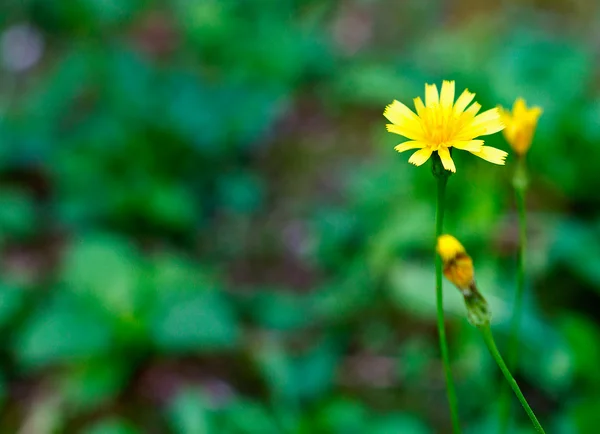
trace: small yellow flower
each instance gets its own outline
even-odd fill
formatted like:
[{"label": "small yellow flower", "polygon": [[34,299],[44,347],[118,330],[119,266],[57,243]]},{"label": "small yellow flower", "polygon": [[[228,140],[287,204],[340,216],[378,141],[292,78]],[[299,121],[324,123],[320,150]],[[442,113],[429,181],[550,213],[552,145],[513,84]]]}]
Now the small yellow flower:
[{"label": "small yellow flower", "polygon": [[416,114],[405,105],[395,100],[385,108],[384,115],[391,123],[387,125],[387,130],[405,137],[411,140],[394,147],[399,152],[414,149],[420,149],[410,157],[409,162],[417,166],[423,165],[436,150],[445,169],[455,173],[456,169],[449,151],[451,147],[467,151],[491,163],[503,165],[507,152],[484,145],[484,140],[473,140],[477,137],[491,134],[501,131],[504,127],[497,108],[488,110],[478,115],[481,105],[476,102],[471,103],[475,95],[466,89],[455,103],[455,81],[443,81],[440,94],[436,85],[425,84],[425,105],[419,96],[414,99]]},{"label": "small yellow flower", "polygon": [[513,103],[512,113],[504,108],[499,107],[501,118],[506,127],[503,132],[505,138],[514,151],[521,156],[525,154],[529,150],[537,124],[539,118],[543,112],[541,108],[536,106],[528,108],[523,98],[519,98]]},{"label": "small yellow flower", "polygon": [[442,259],[444,268],[443,270],[445,277],[462,291],[468,291],[474,289],[474,269],[472,260],[462,245],[457,239],[450,235],[442,235],[438,237],[436,249]]}]

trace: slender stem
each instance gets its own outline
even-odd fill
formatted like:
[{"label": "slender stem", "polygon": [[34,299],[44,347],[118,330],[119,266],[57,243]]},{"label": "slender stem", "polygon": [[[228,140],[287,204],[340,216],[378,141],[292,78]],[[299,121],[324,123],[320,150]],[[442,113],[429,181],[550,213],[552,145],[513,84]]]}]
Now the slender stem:
[{"label": "slender stem", "polygon": [[540,433],[545,434],[545,432],[528,403],[521,391],[517,383],[511,374],[500,354],[495,344],[493,336],[489,325],[485,325],[480,327],[484,340],[492,356],[498,365],[504,376],[520,402],[535,428]]},{"label": "slender stem", "polygon": [[[514,370],[517,368],[519,343],[519,333],[522,314],[522,310],[525,281],[525,254],[527,242],[526,229],[526,217],[525,196],[527,185],[527,177],[525,160],[522,156],[518,162],[517,168],[514,176],[513,183],[515,190],[516,201],[518,213],[519,239],[517,258],[517,281],[516,290],[508,344],[508,353],[507,360],[509,369]],[[500,433],[507,433],[510,420],[510,395],[508,387],[504,387],[500,399]]]},{"label": "slender stem", "polygon": [[[447,397],[449,404],[453,429],[454,434],[461,433],[458,412],[458,407],[454,383],[450,367],[449,356],[445,329],[443,303],[442,280],[442,261],[438,254],[435,255],[436,289],[437,323],[439,335],[440,348],[446,381],[447,391]],[[445,174],[436,177],[437,179],[437,195],[436,218],[436,240],[442,234],[443,228],[443,223],[445,199],[445,191],[448,178]]]},{"label": "slender stem", "polygon": [[521,187],[515,187],[516,198],[519,220],[519,242],[517,258],[517,285],[511,327],[511,332],[509,344],[508,361],[509,366],[512,370],[516,367],[518,352],[519,341],[518,337],[522,312],[523,297],[525,281],[525,265],[524,265],[526,245],[527,241],[526,236],[526,220],[525,197],[525,186]]}]

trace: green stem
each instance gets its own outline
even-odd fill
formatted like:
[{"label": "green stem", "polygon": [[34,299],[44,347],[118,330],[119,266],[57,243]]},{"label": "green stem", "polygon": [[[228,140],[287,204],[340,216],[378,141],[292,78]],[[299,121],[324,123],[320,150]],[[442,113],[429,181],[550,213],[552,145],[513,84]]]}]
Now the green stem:
[{"label": "green stem", "polygon": [[492,356],[498,365],[504,376],[520,402],[535,428],[539,433],[546,434],[542,427],[521,391],[517,383],[511,374],[500,354],[495,344],[493,336],[489,325],[485,325],[480,327],[484,340]]},{"label": "green stem", "polygon": [[[517,284],[508,344],[508,355],[507,357],[509,369],[513,370],[517,369],[519,342],[519,333],[522,314],[522,310],[525,279],[525,266],[524,264],[527,241],[526,230],[526,217],[525,196],[527,185],[527,177],[525,160],[522,156],[518,162],[513,181],[515,192],[518,214],[519,240],[517,258]],[[508,387],[505,387],[502,392],[500,400],[500,433],[507,433],[510,420],[510,393]]]},{"label": "green stem", "polygon": [[[516,198],[519,220],[519,242],[517,258],[517,282],[516,295],[514,304],[508,357],[509,367],[513,370],[516,366],[518,353],[520,320],[522,316],[522,309],[525,280],[525,265],[524,265],[526,246],[527,245],[525,195],[526,186],[517,184],[515,187]],[[524,172],[524,164],[522,159],[520,164]]]},{"label": "green stem", "polygon": [[[436,290],[437,322],[439,337],[439,341],[447,388],[447,397],[449,404],[453,429],[454,434],[461,433],[458,412],[458,407],[454,383],[451,371],[445,329],[443,303],[442,280],[442,261],[440,256],[436,254],[435,256]],[[436,243],[438,237],[442,234],[443,228],[443,224],[445,197],[445,191],[448,177],[445,173],[436,175],[437,183],[437,195],[436,218]]]}]

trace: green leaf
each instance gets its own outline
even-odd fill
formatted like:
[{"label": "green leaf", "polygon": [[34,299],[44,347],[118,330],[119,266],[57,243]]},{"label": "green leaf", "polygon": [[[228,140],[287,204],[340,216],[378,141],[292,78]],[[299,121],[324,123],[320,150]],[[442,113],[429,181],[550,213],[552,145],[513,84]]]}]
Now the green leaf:
[{"label": "green leaf", "polygon": [[37,221],[36,212],[32,198],[26,192],[19,190],[2,190],[0,193],[0,225],[2,238],[10,237],[15,238],[31,236],[34,233]]},{"label": "green leaf", "polygon": [[294,369],[296,393],[302,398],[311,400],[322,396],[332,388],[336,370],[339,360],[338,352],[335,346],[331,342],[328,341],[316,346],[305,354],[301,355],[294,360]]},{"label": "green leaf", "polygon": [[26,367],[40,367],[58,363],[77,361],[99,356],[107,353],[111,347],[111,333],[105,322],[92,311],[87,304],[67,293],[58,293],[49,302],[44,304],[30,316],[17,336],[13,346],[17,359]]},{"label": "green leaf", "polygon": [[24,300],[24,289],[16,286],[12,286],[5,283],[0,283],[0,327],[10,324],[11,320],[13,320],[14,315],[19,311],[23,304]]},{"label": "green leaf", "polygon": [[226,298],[221,293],[214,291],[205,291],[200,293],[184,292],[163,293],[159,298],[152,324],[152,331],[155,342],[161,349],[171,352],[208,352],[234,348],[239,338],[239,331],[236,318]]},{"label": "green leaf", "polygon": [[415,417],[407,414],[397,413],[395,414],[383,415],[374,420],[371,426],[370,433],[375,434],[433,434],[432,430],[428,428],[425,424]]},{"label": "green leaf", "polygon": [[262,291],[252,296],[252,299],[247,309],[260,325],[271,329],[282,330],[292,330],[301,328],[310,323],[311,311],[309,304],[310,300],[299,295],[285,292],[282,290],[275,290],[271,291]]},{"label": "green leaf", "polygon": [[230,434],[279,434],[281,431],[273,419],[273,417],[261,403],[248,400],[236,400],[224,410],[223,415],[225,419],[223,432]]},{"label": "green leaf", "polygon": [[113,360],[100,358],[90,363],[85,363],[66,373],[60,384],[61,394],[72,411],[77,412],[85,411],[95,409],[114,398],[120,392],[121,388],[125,385],[127,370],[123,359],[117,359]]},{"label": "green leaf", "polygon": [[168,410],[169,421],[174,433],[179,434],[206,434],[214,432],[211,426],[210,414],[207,410],[204,399],[198,391],[187,389],[179,392],[170,404]]},{"label": "green leaf", "polygon": [[371,426],[369,425],[368,414],[364,406],[359,402],[343,399],[339,399],[322,408],[316,419],[315,424],[318,428],[314,431],[335,434],[362,434],[370,431]]},{"label": "green leaf", "polygon": [[600,340],[600,331],[595,323],[587,319],[583,316],[574,313],[567,314],[560,320],[559,324],[562,334],[567,341],[574,359],[575,370],[578,376],[589,386],[600,384],[600,371],[597,369],[600,364],[600,349],[597,344]]},{"label": "green leaf", "polygon": [[262,182],[258,177],[251,173],[237,173],[233,174],[224,174],[219,178],[218,192],[220,199],[222,208],[235,213],[244,214],[250,214],[255,212],[261,207],[264,200],[264,187]]},{"label": "green leaf", "polygon": [[116,316],[121,319],[134,319],[144,299],[144,294],[139,284],[140,274],[138,253],[123,239],[107,235],[86,235],[81,237],[70,246],[64,258],[61,276],[64,284],[75,293],[88,298],[111,315]]},{"label": "green leaf", "polygon": [[138,6],[142,2],[139,0],[80,0],[82,4],[86,9],[90,15],[97,22],[102,25],[113,25],[130,18]]},{"label": "green leaf", "polygon": [[142,432],[137,429],[131,423],[122,419],[116,418],[108,418],[96,423],[93,425],[83,430],[81,434],[138,434]]}]

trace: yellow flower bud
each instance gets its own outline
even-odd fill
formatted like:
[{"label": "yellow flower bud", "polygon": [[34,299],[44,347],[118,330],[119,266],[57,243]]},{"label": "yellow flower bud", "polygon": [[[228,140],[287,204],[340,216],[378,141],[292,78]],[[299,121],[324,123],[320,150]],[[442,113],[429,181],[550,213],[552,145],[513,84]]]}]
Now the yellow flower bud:
[{"label": "yellow flower bud", "polygon": [[443,272],[446,278],[462,291],[468,290],[473,286],[474,280],[474,270],[472,260],[462,245],[457,239],[450,235],[441,235],[438,239],[437,246],[437,250],[441,257],[443,262]]},{"label": "yellow flower bud", "polygon": [[541,107],[534,107],[528,108],[524,99],[518,98],[513,105],[512,112],[508,111],[501,107],[498,107],[502,121],[506,127],[503,131],[503,135],[513,150],[520,156],[525,155],[530,148],[537,125],[538,120],[542,113]]},{"label": "yellow flower bud", "polygon": [[443,265],[443,272],[446,278],[456,286],[461,292],[464,298],[467,309],[467,316],[470,323],[478,327],[489,325],[491,318],[491,313],[484,297],[479,293],[474,280],[474,272],[473,261],[459,241],[451,235],[442,235],[438,237],[436,249],[442,259]]}]

